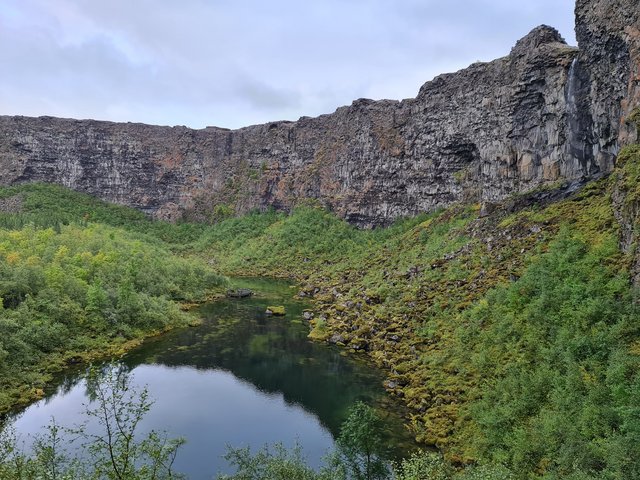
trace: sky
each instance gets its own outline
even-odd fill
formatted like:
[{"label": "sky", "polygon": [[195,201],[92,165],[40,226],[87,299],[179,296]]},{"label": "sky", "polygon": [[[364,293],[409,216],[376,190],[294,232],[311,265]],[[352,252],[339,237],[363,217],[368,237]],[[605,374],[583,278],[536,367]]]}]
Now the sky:
[{"label": "sky", "polygon": [[414,98],[422,84],[441,73],[456,71],[478,61],[488,61],[506,55],[517,40],[542,23],[556,27],[567,41],[574,46],[573,14],[574,0],[540,0],[524,2],[509,0],[0,0],[0,115],[54,116],[197,127],[214,126],[234,128],[276,120],[291,120],[330,112],[359,98]]}]

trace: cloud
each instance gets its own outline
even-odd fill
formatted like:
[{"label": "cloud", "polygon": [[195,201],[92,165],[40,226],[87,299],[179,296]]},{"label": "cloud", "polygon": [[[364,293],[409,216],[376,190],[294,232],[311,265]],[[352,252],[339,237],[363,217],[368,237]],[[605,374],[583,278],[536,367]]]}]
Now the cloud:
[{"label": "cloud", "polygon": [[259,110],[275,111],[285,109],[292,109],[300,106],[301,96],[298,91],[291,89],[287,90],[282,88],[277,88],[250,77],[247,77],[237,82],[234,91],[238,97],[246,99],[250,106]]},{"label": "cloud", "polygon": [[505,0],[450,1],[418,0],[319,0],[314,2],[238,0],[112,0],[103,3],[90,0],[4,0],[0,6],[0,61],[4,67],[0,82],[0,103],[3,114],[54,115],[166,124],[184,124],[195,127],[210,125],[235,127],[277,119],[290,119],[329,112],[360,97],[403,98],[415,96],[421,84],[438,74],[464,67],[477,60],[489,60],[507,53],[515,41],[541,22],[556,26],[572,42],[572,0],[543,0],[523,4]]}]

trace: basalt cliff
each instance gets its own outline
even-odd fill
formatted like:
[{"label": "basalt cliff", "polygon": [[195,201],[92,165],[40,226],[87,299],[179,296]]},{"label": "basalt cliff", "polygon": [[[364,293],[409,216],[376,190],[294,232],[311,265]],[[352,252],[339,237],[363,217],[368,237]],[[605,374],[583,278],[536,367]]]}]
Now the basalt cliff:
[{"label": "basalt cliff", "polygon": [[640,103],[640,5],[637,0],[577,0],[576,11],[577,48],[569,46],[554,28],[541,25],[515,44],[509,55],[488,63],[478,63],[456,73],[442,75],[422,86],[416,98],[400,101],[360,99],[330,114],[291,122],[281,121],[234,130],[211,127],[202,129],[52,118],[0,117],[0,184],[40,181],[57,183],[118,203],[136,207],[158,218],[173,219],[184,217],[198,219],[268,207],[287,209],[304,199],[315,199],[355,225],[367,227],[386,224],[396,218],[449,205],[460,200],[491,203],[514,193],[527,191],[547,184],[578,182],[611,172],[620,147],[637,139],[638,133],[630,118]]}]

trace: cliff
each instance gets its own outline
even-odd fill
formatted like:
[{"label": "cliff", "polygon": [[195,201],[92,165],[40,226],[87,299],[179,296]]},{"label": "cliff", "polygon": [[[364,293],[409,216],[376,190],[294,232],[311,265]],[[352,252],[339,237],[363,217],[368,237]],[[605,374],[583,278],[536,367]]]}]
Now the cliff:
[{"label": "cliff", "polygon": [[234,130],[209,127],[201,130],[133,124],[50,118],[0,117],[0,184],[39,181],[59,183],[113,202],[134,206],[158,218],[175,219],[182,216],[198,219],[270,206],[286,210],[303,199],[314,198],[351,222],[366,227],[385,224],[398,217],[446,206],[461,200],[491,202],[550,183],[588,179],[611,171],[620,146],[635,140],[638,131],[626,120],[640,101],[640,25],[637,0],[578,0],[576,7],[576,30],[580,49],[568,46],[555,29],[541,25],[516,44],[508,56],[488,63],[477,63],[457,73],[442,75],[422,86],[416,98],[400,101],[360,99],[327,115],[290,122],[276,122]]}]

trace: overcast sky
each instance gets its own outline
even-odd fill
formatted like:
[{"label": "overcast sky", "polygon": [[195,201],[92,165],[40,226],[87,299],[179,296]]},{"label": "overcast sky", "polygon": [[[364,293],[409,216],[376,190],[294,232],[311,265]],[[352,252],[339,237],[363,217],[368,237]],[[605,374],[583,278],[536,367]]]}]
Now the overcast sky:
[{"label": "overcast sky", "polygon": [[487,61],[507,54],[515,42],[540,23],[557,27],[570,44],[575,44],[573,25],[574,0],[541,0],[522,2],[511,0],[71,0],[0,0],[0,114],[43,115],[201,127],[212,125],[232,128],[263,122],[329,113],[359,97],[400,99],[415,96],[422,84],[438,74],[457,70],[477,61]]}]

